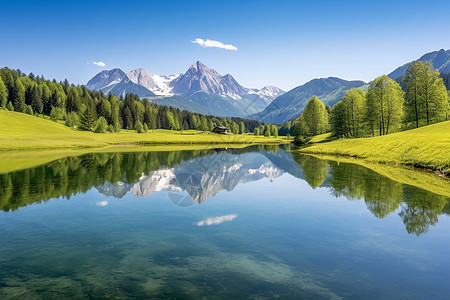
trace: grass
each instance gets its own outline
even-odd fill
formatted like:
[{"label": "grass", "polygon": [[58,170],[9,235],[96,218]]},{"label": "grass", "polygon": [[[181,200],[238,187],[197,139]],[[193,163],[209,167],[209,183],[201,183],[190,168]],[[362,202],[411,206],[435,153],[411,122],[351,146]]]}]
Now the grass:
[{"label": "grass", "polygon": [[317,144],[298,150],[299,152],[317,154],[324,154],[355,157],[371,162],[394,164],[401,164],[436,170],[446,174],[450,174],[450,121],[439,123],[420,128],[377,137],[353,139],[343,139]]},{"label": "grass", "polygon": [[327,133],[323,134],[314,136],[310,139],[308,143],[312,144],[325,142],[331,139],[331,133]]},{"label": "grass", "polygon": [[206,145],[261,144],[278,144],[288,142],[285,137],[268,138],[251,134],[237,135],[223,135],[193,130],[182,131],[184,132],[159,129],[145,133],[139,134],[134,131],[123,130],[117,133],[96,134],[88,131],[84,131],[72,130],[60,123],[55,122],[29,115],[10,111],[0,110],[0,151],[13,150],[60,149],[71,149],[108,147],[114,145],[197,145],[202,144]]}]

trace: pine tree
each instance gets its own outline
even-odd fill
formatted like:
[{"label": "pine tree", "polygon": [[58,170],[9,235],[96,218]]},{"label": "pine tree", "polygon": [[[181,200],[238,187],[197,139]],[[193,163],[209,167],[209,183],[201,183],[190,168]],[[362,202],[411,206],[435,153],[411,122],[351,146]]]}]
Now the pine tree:
[{"label": "pine tree", "polygon": [[1,75],[0,77],[0,108],[5,108],[7,103],[8,97],[8,91],[3,81]]},{"label": "pine tree", "polygon": [[26,107],[25,102],[25,89],[19,77],[15,82],[14,97],[13,103],[14,105],[14,110],[18,112],[24,112]]},{"label": "pine tree", "polygon": [[86,109],[84,111],[81,115],[80,120],[80,128],[88,131],[92,129],[96,121],[97,117],[96,111],[93,102],[89,102],[91,103],[87,103]]}]

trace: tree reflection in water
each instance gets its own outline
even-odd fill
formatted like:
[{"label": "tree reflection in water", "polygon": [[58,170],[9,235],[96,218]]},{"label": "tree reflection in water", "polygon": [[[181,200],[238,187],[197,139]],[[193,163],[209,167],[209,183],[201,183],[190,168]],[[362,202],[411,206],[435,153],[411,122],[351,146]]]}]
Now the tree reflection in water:
[{"label": "tree reflection in water", "polygon": [[[398,214],[405,225],[407,232],[418,236],[427,232],[430,226],[437,224],[439,215],[446,211],[449,198],[416,187],[400,183],[360,165],[323,160],[315,157],[295,154],[281,149],[276,146],[258,146],[241,149],[231,149],[118,153],[96,153],[60,159],[41,166],[0,175],[0,209],[6,212],[20,207],[54,198],[64,197],[70,199],[73,195],[85,192],[96,186],[101,192],[120,183],[121,192],[110,192],[112,196],[121,197],[144,180],[151,181],[156,172],[171,169],[169,178],[165,178],[175,192],[179,190],[186,191],[195,203],[202,203],[223,189],[232,190],[240,183],[259,180],[267,176],[272,180],[286,173],[306,181],[314,189],[321,187],[328,188],[334,197],[343,196],[352,201],[364,200],[368,210],[377,218],[384,218],[398,210]],[[152,192],[150,184],[138,192],[140,197]]]}]

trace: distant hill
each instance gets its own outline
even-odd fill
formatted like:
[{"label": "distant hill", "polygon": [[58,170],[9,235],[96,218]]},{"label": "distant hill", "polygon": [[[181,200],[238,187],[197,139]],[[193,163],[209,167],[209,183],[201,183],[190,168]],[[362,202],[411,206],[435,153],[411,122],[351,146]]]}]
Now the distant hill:
[{"label": "distant hill", "polygon": [[314,79],[306,83],[291,90],[275,99],[270,105],[261,112],[250,117],[266,122],[282,124],[287,121],[298,117],[305,107],[308,101],[312,96],[316,96],[327,105],[333,106],[336,103],[341,100],[346,91],[352,88],[360,87],[364,87],[365,83],[362,81],[349,81],[334,77],[327,77],[329,78]]},{"label": "distant hill", "polygon": [[[438,70],[441,73],[450,73],[450,50],[440,49],[442,50],[430,52],[420,57],[417,61],[426,61],[431,62],[434,68]],[[389,74],[387,75],[392,79],[396,80],[399,78],[403,77],[408,67],[411,62],[403,65],[399,67]]]}]

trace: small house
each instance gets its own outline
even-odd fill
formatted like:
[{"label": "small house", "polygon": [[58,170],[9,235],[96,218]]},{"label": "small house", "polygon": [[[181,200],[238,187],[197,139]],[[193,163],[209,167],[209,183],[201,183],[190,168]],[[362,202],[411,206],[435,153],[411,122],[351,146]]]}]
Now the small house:
[{"label": "small house", "polygon": [[222,126],[215,126],[217,127],[213,128],[212,132],[214,133],[221,134],[228,134],[228,132],[230,129],[226,127]]}]

